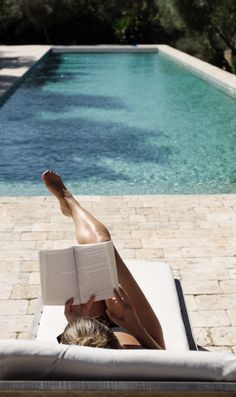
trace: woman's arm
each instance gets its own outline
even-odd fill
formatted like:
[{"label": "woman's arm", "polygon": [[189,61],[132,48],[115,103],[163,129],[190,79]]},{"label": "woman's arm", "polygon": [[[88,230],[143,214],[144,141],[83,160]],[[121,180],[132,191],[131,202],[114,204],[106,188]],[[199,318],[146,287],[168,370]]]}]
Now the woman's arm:
[{"label": "woman's arm", "polygon": [[124,289],[120,285],[119,290],[114,290],[115,298],[110,301],[108,305],[107,314],[111,320],[131,333],[139,342],[142,346],[147,348],[154,349],[163,349],[150,335],[142,324],[140,320],[137,315],[136,311]]},{"label": "woman's arm", "polygon": [[138,341],[139,341],[142,346],[151,349],[163,349],[163,347],[162,347],[154,340],[143,326],[141,323],[140,324],[133,333],[133,334]]}]

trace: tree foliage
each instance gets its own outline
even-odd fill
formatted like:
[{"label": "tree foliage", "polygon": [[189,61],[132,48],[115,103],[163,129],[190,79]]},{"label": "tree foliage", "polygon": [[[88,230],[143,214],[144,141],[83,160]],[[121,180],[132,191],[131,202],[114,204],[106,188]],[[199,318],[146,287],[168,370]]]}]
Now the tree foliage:
[{"label": "tree foliage", "polygon": [[0,0],[0,41],[8,44],[25,42],[25,43],[84,44],[110,43],[149,42],[154,43],[161,32],[157,16],[158,8],[154,0],[126,0],[55,0]]},{"label": "tree foliage", "polygon": [[[162,20],[163,25],[168,27],[170,25],[169,16],[172,15],[172,27],[176,26],[180,34],[175,44],[179,48],[186,51],[226,69],[235,72],[236,33],[236,4],[235,0],[165,0],[157,2],[161,5],[162,12],[164,16]],[[225,53],[228,48],[231,52],[232,56],[230,63]],[[168,18],[165,18],[165,13],[168,13]]]},{"label": "tree foliage", "polygon": [[[100,44],[104,43],[109,44],[119,43],[126,44],[164,43],[172,45],[191,54],[231,71],[236,72],[236,0],[230,0],[82,0],[0,0],[0,42],[4,44]],[[230,52],[231,58],[226,55]],[[225,50],[230,50],[227,54]]]}]

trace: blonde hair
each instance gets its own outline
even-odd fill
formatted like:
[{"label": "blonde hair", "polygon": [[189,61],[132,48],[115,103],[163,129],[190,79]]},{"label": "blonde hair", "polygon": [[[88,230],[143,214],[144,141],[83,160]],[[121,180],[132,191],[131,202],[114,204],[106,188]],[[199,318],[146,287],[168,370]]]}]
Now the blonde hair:
[{"label": "blonde hair", "polygon": [[103,348],[119,349],[121,346],[117,338],[108,326],[101,322],[93,318],[89,317],[81,317],[76,320],[69,323],[66,327],[61,337],[61,343],[66,344],[71,344],[83,346],[87,346]]}]

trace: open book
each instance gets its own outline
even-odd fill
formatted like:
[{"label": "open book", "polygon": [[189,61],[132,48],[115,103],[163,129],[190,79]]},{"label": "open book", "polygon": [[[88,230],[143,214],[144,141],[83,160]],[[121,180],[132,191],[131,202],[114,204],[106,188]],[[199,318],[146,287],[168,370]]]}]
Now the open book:
[{"label": "open book", "polygon": [[114,288],[118,288],[119,283],[117,273],[113,243],[110,241],[99,243],[74,246],[67,249],[53,250],[43,250],[39,252],[42,299],[44,305],[64,305],[69,298],[74,297],[74,304],[78,304],[87,302],[92,294],[95,294],[95,300],[97,301],[113,297],[114,295]]}]

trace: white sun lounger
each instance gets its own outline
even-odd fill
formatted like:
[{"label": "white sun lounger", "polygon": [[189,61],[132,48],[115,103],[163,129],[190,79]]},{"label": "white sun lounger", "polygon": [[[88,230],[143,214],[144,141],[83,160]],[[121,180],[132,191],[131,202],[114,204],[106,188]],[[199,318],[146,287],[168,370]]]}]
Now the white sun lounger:
[{"label": "white sun lounger", "polygon": [[[190,349],[190,343],[196,349],[193,340],[189,341],[188,336],[182,314],[178,295],[175,282],[170,268],[167,264],[160,262],[134,261],[128,260],[126,264],[147,298],[153,309],[159,319],[162,326],[167,350],[181,351]],[[56,337],[63,331],[67,323],[64,314],[64,306],[44,306],[43,310],[40,317],[39,326],[36,337],[36,341],[49,341],[57,343]]]},{"label": "white sun lounger", "polygon": [[[33,391],[37,391],[41,395],[53,395],[60,391],[61,396],[69,395],[68,391],[73,392],[73,396],[83,396],[85,391],[87,396],[129,396],[132,390],[134,396],[148,395],[153,396],[212,396],[221,391],[220,396],[236,395],[236,359],[234,355],[229,353],[196,351],[188,349],[196,347],[189,331],[189,322],[183,321],[176,285],[169,267],[165,263],[145,262],[133,262],[128,262],[128,266],[141,287],[159,318],[163,328],[167,350],[163,351],[155,350],[116,350],[64,345],[56,344],[56,337],[62,330],[64,323],[63,308],[44,307],[39,326],[36,340],[23,341],[0,341],[0,396],[6,392],[23,391],[23,396],[31,396]],[[186,308],[183,312],[186,318]],[[186,333],[186,323],[188,329]]]}]

